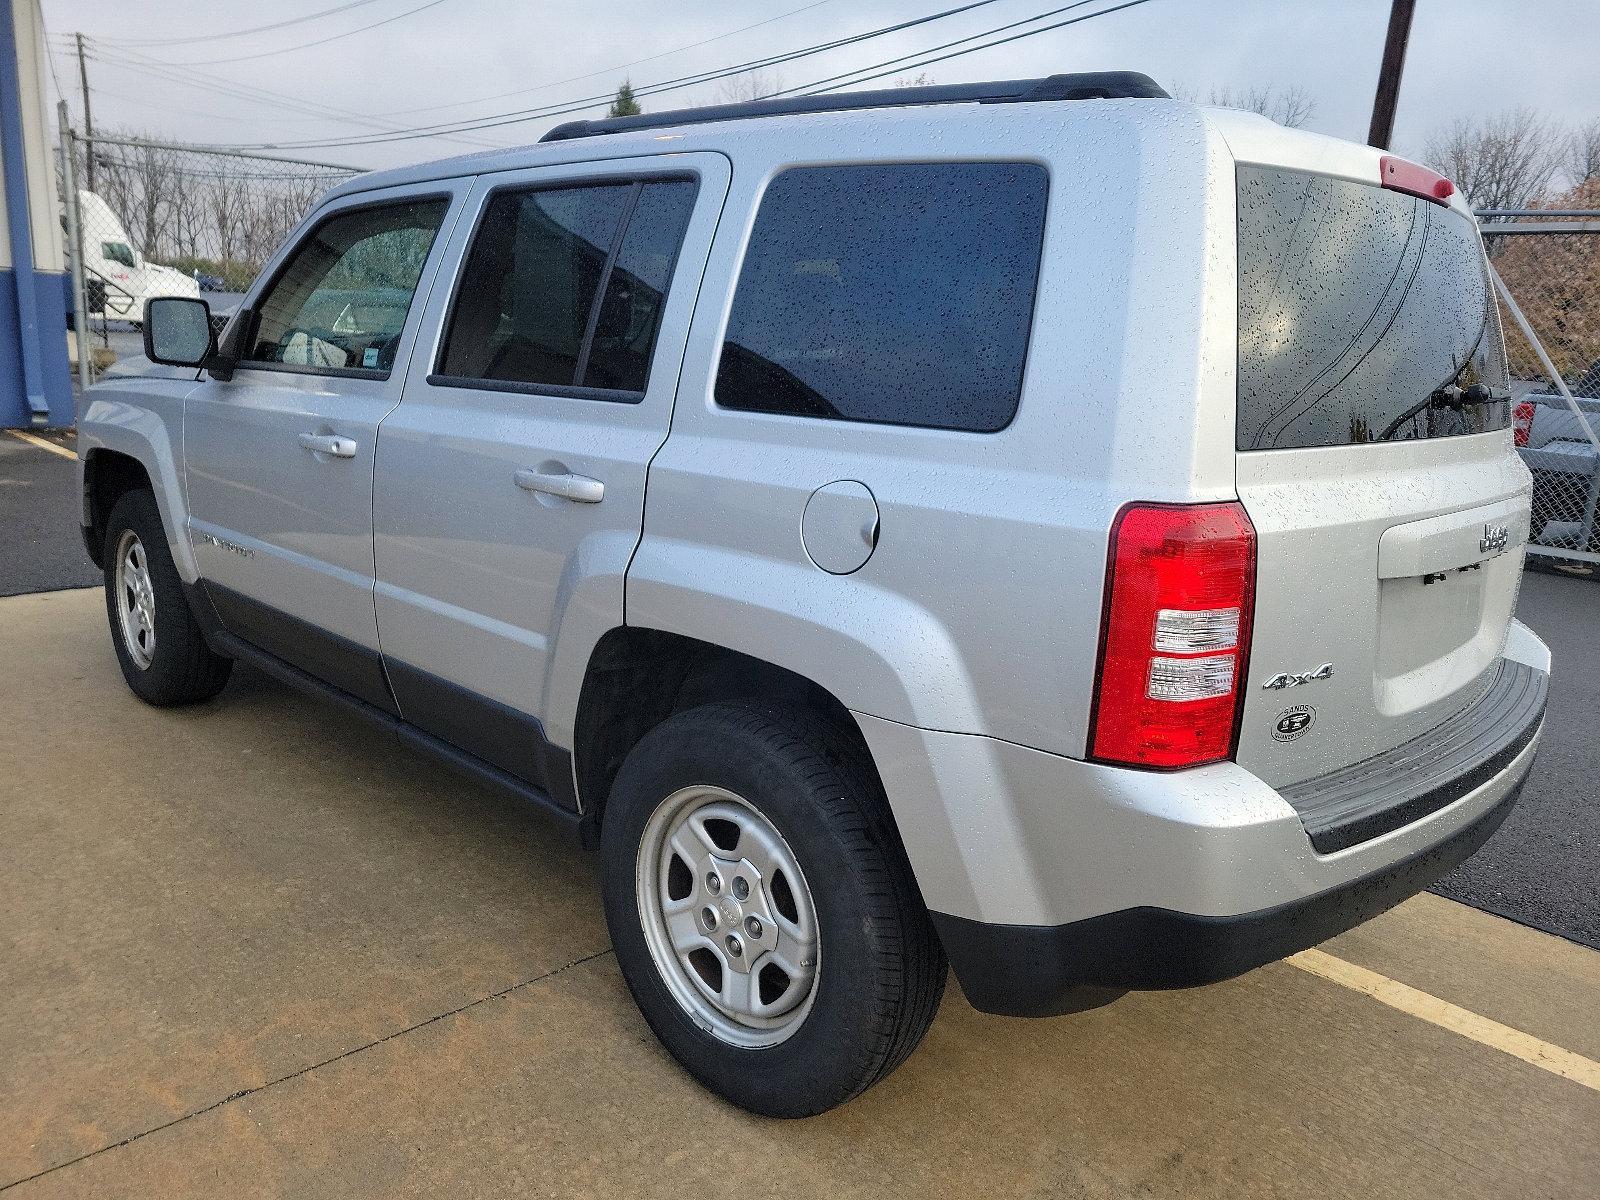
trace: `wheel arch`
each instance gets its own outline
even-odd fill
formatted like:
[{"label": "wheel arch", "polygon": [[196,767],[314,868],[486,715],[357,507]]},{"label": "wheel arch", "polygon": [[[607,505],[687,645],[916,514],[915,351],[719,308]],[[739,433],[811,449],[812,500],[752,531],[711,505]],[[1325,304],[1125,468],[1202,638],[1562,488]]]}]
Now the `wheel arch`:
[{"label": "wheel arch", "polygon": [[591,652],[579,698],[574,727],[574,779],[586,819],[598,823],[603,817],[605,798],[625,756],[651,729],[676,713],[714,701],[745,700],[802,708],[825,721],[877,774],[867,742],[846,706],[828,689],[795,671],[747,654],[681,634],[634,626],[619,626],[602,635]]},{"label": "wheel arch", "polygon": [[[93,398],[80,418],[81,498],[80,524],[84,527],[86,544],[103,539],[104,521],[112,505],[129,486],[148,486],[155,498],[174,563],[183,582],[192,583],[198,578],[198,569],[186,532],[186,509],[181,456],[182,389],[192,390],[193,382],[162,379],[138,380],[145,388],[135,393],[133,383],[114,389],[109,381],[96,386],[85,398]],[[91,558],[99,551],[91,547]]]},{"label": "wheel arch", "polygon": [[96,566],[105,569],[103,545],[110,513],[122,496],[131,491],[146,488],[155,491],[149,472],[140,460],[126,453],[101,447],[89,450],[84,459],[83,471],[81,524],[87,553]]}]

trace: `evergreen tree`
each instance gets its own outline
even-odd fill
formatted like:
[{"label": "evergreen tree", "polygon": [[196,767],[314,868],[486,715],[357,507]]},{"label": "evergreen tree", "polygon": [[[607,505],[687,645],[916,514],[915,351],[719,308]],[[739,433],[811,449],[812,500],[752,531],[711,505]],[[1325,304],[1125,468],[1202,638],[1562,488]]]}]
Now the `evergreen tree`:
[{"label": "evergreen tree", "polygon": [[619,88],[616,97],[607,110],[607,117],[617,117],[637,115],[641,114],[643,110],[636,100],[630,81],[625,80]]}]

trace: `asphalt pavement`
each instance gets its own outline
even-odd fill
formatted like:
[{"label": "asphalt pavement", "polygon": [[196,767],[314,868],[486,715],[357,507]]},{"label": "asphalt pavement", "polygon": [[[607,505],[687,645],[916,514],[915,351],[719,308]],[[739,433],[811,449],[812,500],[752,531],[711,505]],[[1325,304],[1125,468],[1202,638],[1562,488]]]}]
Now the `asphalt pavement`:
[{"label": "asphalt pavement", "polygon": [[1545,727],[1537,759],[1518,803],[1501,829],[1480,852],[1439,884],[1435,891],[1474,906],[1600,949],[1600,580],[1566,577],[1525,571],[1517,615],[1551,646],[1553,667]]},{"label": "asphalt pavement", "polygon": [[0,596],[99,585],[102,575],[88,558],[83,547],[74,500],[76,481],[75,438],[59,431],[18,433],[0,430]]}]

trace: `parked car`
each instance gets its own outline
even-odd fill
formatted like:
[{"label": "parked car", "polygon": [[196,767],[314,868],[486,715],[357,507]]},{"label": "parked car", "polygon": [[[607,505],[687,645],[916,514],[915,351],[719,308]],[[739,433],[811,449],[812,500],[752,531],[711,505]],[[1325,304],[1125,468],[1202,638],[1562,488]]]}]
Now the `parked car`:
[{"label": "parked car", "polygon": [[[1514,407],[1514,441],[1533,478],[1530,530],[1532,541],[1542,547],[1593,552],[1600,551],[1600,522],[1595,516],[1596,501],[1600,499],[1600,483],[1596,483],[1600,459],[1582,419],[1571,411],[1563,397],[1553,393],[1528,393]],[[1588,399],[1582,391],[1573,394],[1591,427],[1600,427],[1600,399]],[[1586,565],[1572,559],[1573,569],[1586,570]]]},{"label": "parked car", "polygon": [[1414,894],[1473,853],[1504,819],[1528,772],[1540,733],[1551,657],[1512,615],[1529,518],[1529,475],[1513,449],[1504,351],[1473,214],[1438,175],[1373,149],[1173,100],[1143,75],[1113,73],[781,100],[562,125],[536,146],[367,175],[332,190],[254,284],[218,341],[203,301],[154,301],[145,352],[88,392],[79,431],[85,544],[104,569],[112,642],[129,687],[157,706],[216,696],[236,659],[337,700],[459,768],[545,809],[600,854],[603,903],[621,973],[658,1038],[698,1081],[747,1110],[786,1117],[819,1112],[857,1095],[907,1058],[934,1019],[950,964],[969,1001],[986,1012],[1042,1016],[1102,1005],[1125,991],[1219,981],[1318,942]]},{"label": "parked car", "polygon": [[128,321],[136,327],[142,322],[145,302],[151,298],[168,297],[198,298],[201,290],[195,279],[173,268],[149,261],[133,246],[119,219],[103,199],[91,191],[79,190],[79,211],[84,230],[83,241],[84,273],[90,315]]},{"label": "parked car", "polygon": [[226,281],[219,275],[203,272],[197,269],[193,276],[201,292],[220,292],[226,290]]}]

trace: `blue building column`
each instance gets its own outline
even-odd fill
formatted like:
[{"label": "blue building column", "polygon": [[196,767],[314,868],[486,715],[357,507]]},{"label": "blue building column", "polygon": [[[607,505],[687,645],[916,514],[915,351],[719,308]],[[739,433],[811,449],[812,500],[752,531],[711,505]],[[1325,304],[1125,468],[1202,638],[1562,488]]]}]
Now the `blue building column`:
[{"label": "blue building column", "polygon": [[67,426],[74,420],[66,341],[67,280],[57,228],[56,197],[40,79],[41,53],[30,0],[0,0],[0,174],[3,178],[4,237],[0,241],[0,427]]}]

